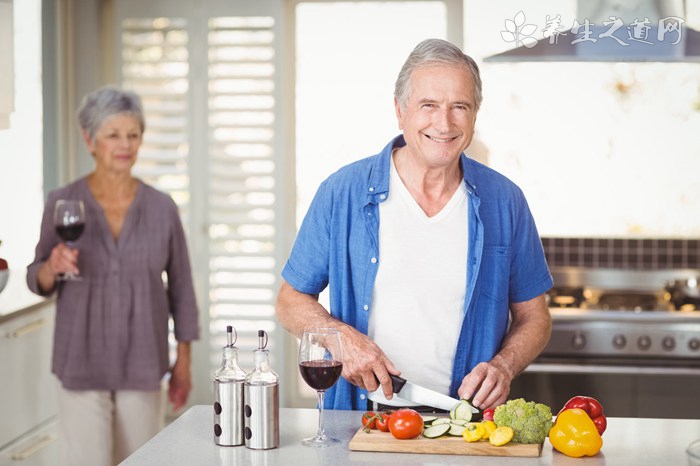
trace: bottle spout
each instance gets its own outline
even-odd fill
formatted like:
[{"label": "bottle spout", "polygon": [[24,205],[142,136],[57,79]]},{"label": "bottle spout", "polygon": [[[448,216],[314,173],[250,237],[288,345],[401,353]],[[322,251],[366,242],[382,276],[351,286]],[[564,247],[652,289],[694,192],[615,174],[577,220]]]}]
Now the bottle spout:
[{"label": "bottle spout", "polygon": [[237,339],[237,332],[236,332],[234,327],[228,324],[227,329],[227,343],[226,347],[229,348],[233,348]]},{"label": "bottle spout", "polygon": [[263,330],[259,330],[258,332],[259,344],[258,350],[264,350],[266,347],[268,343],[268,333]]}]

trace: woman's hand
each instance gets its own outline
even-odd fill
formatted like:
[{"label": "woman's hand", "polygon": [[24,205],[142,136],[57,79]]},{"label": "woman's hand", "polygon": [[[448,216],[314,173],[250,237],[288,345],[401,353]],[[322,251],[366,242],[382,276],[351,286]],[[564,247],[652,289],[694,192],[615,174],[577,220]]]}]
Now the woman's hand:
[{"label": "woman's hand", "polygon": [[192,383],[190,366],[191,361],[190,352],[190,342],[179,342],[177,352],[178,356],[175,364],[171,370],[171,374],[169,383],[168,398],[175,411],[183,407],[186,403],[192,387]]},{"label": "woman's hand", "polygon": [[79,270],[77,266],[79,250],[69,248],[65,243],[58,243],[52,250],[48,260],[47,259],[48,266],[53,274],[54,275],[69,273],[73,273],[75,275],[79,275]]},{"label": "woman's hand", "polygon": [[79,250],[70,248],[63,243],[59,243],[52,249],[49,257],[42,265],[39,269],[37,276],[37,280],[40,288],[44,293],[50,293],[55,287],[57,278],[60,274],[64,274],[70,272],[75,275],[79,275],[79,271],[77,264]]}]

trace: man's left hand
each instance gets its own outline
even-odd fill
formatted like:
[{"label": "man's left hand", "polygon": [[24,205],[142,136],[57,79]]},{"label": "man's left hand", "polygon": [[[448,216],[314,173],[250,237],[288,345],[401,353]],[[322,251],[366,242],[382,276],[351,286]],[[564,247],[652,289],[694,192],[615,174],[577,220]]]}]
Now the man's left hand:
[{"label": "man's left hand", "polygon": [[487,362],[483,362],[479,364],[468,374],[464,378],[458,392],[461,398],[466,399],[471,399],[473,405],[481,409],[493,408],[505,402],[510,391],[510,387],[513,377],[511,371],[504,365],[499,364],[496,360]]}]

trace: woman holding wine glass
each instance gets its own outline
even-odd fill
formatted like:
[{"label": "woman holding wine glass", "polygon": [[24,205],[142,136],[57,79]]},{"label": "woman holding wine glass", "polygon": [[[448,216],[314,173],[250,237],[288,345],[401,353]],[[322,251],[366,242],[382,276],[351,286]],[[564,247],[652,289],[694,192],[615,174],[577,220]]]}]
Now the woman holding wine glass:
[{"label": "woman holding wine glass", "polygon": [[[72,465],[112,465],[120,462],[159,431],[164,422],[164,400],[161,388],[165,374],[169,373],[168,398],[176,410],[186,403],[191,387],[190,360],[190,342],[198,338],[198,315],[185,236],[176,205],[170,197],[132,176],[145,126],[141,100],[135,93],[110,87],[98,89],[84,98],[78,116],[83,138],[95,162],[94,170],[86,176],[48,194],[34,261],[28,267],[27,280],[29,289],[42,296],[57,295],[52,370],[59,379],[59,424],[64,445],[64,463]],[[170,368],[168,353],[168,323],[171,316],[174,322],[175,337],[178,342],[177,359]],[[67,209],[68,204],[83,205],[74,211]],[[167,274],[167,285],[163,282],[162,274]]]}]

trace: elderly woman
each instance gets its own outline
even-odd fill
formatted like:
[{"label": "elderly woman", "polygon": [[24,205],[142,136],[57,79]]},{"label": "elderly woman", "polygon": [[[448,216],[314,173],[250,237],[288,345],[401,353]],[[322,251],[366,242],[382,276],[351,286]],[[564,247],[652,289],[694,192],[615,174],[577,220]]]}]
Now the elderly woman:
[{"label": "elderly woman", "polygon": [[[27,282],[33,292],[46,296],[57,293],[57,304],[52,369],[60,381],[59,398],[59,422],[61,435],[65,442],[65,464],[95,466],[119,463],[160,430],[164,420],[164,395],[160,387],[165,374],[170,371],[168,396],[175,410],[185,405],[191,388],[190,342],[198,338],[198,315],[185,236],[176,205],[170,197],[132,176],[145,126],[141,100],[135,93],[112,88],[102,88],[84,97],[78,116],[84,140],[95,161],[94,171],[72,183],[49,193],[43,215],[40,238],[34,260],[28,267]],[[58,199],[80,200],[85,205],[85,231],[70,248],[59,239],[53,224],[54,207]],[[171,316],[173,320],[177,349],[177,361],[169,368],[168,343],[168,323]],[[79,274],[80,281],[61,280],[60,275],[70,273]],[[167,284],[163,282],[162,273],[167,273]]]}]

